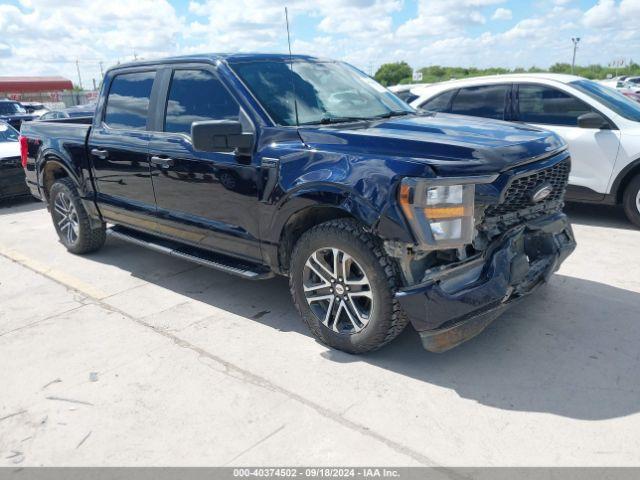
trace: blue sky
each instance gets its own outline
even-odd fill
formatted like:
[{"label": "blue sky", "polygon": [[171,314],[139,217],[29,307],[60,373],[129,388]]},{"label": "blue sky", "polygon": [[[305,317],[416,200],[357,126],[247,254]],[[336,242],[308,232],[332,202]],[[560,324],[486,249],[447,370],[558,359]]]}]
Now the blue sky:
[{"label": "blue sky", "polygon": [[106,67],[118,61],[178,54],[212,51],[286,51],[284,5],[289,6],[294,53],[308,53],[347,60],[366,71],[374,70],[383,62],[404,60],[417,67],[435,64],[457,66],[545,67],[559,61],[570,62],[572,50],[571,37],[579,35],[582,39],[578,53],[578,63],[608,63],[615,59],[632,59],[640,46],[640,29],[636,27],[640,14],[640,0],[287,0],[0,0],[0,75],[59,74],[75,79],[77,59],[84,79],[99,78],[99,61]]}]

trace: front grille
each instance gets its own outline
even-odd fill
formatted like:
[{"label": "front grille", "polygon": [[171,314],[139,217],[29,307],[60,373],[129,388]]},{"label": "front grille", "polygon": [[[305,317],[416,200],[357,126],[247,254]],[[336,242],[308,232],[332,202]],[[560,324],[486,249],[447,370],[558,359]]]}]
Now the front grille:
[{"label": "front grille", "polygon": [[[523,223],[560,210],[562,207],[570,170],[570,159],[566,158],[552,166],[514,179],[508,185],[500,203],[487,206],[482,213],[476,214],[477,221],[476,225],[479,235],[474,242],[478,249],[482,249],[483,242],[489,241],[509,229]],[[550,185],[552,189],[551,193],[542,201],[536,202],[532,200],[533,193],[542,185]],[[480,204],[479,209],[484,208]]]},{"label": "front grille", "polygon": [[521,177],[517,178],[511,182],[504,196],[504,200],[499,204],[490,206],[485,210],[485,217],[500,217],[512,213],[521,211],[537,205],[532,199],[532,195],[536,188],[547,184],[552,186],[552,193],[544,199],[544,204],[555,203],[563,200],[568,181],[570,169],[570,159],[566,159],[546,169]]}]

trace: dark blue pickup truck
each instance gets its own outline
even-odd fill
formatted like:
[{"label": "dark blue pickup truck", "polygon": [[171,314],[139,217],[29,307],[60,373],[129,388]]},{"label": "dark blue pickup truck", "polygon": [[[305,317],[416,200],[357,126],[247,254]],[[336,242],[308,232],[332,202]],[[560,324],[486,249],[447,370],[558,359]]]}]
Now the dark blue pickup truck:
[{"label": "dark blue pickup truck", "polygon": [[556,134],[526,126],[459,116],[416,111],[363,73],[345,63],[304,56],[253,54],[216,55],[211,54],[121,65],[107,72],[94,117],[27,123],[22,126],[22,160],[32,193],[47,202],[60,240],[71,253],[84,254],[101,248],[107,234],[162,252],[249,279],[264,279],[276,274],[289,276],[293,301],[314,335],[325,344],[354,354],[374,350],[395,338],[410,321],[429,351],[444,351],[476,335],[506,307],[543,284],[575,247],[571,226],[561,209],[571,163],[565,144]]}]

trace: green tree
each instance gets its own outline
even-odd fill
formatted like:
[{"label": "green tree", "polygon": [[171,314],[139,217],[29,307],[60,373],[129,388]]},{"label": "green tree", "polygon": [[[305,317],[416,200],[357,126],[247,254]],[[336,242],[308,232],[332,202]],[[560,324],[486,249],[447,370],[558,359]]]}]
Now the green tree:
[{"label": "green tree", "polygon": [[411,79],[413,73],[412,69],[406,62],[402,61],[400,62],[383,64],[377,71],[375,75],[375,79],[384,86],[396,85],[407,79]]},{"label": "green tree", "polygon": [[567,63],[556,63],[549,68],[550,73],[571,73],[571,65]]}]

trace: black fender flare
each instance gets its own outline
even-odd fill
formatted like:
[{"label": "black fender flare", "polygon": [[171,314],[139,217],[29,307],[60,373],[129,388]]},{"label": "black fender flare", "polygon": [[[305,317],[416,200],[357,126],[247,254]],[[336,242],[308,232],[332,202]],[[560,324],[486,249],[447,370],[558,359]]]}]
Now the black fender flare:
[{"label": "black fender flare", "polygon": [[617,203],[621,202],[624,189],[629,182],[636,174],[640,174],[640,158],[637,158],[622,169],[615,178],[610,191],[612,196],[615,198]]},{"label": "black fender flare", "polygon": [[78,188],[81,188],[81,184],[78,175],[73,169],[69,167],[68,163],[63,159],[59,153],[51,149],[48,149],[41,151],[36,163],[37,166],[36,171],[38,187],[45,198],[47,197],[46,193],[44,190],[44,172],[48,165],[54,164],[58,166],[63,170],[64,170],[68,177],[72,179]]},{"label": "black fender flare", "polygon": [[367,200],[344,186],[333,184],[309,183],[293,190],[279,200],[276,206],[276,212],[266,230],[267,238],[277,241],[281,236],[285,227],[295,215],[299,215],[305,211],[316,208],[331,208],[341,210],[347,216],[353,217],[367,227],[372,228],[378,220],[381,213]]},{"label": "black fender flare", "polygon": [[36,162],[36,171],[38,187],[42,197],[48,203],[49,198],[45,189],[43,173],[47,166],[53,164],[61,168],[77,187],[80,194],[80,199],[88,214],[93,228],[100,228],[103,223],[102,215],[94,201],[87,197],[87,191],[83,182],[77,171],[69,165],[56,150],[52,149],[46,149],[41,152]]}]

